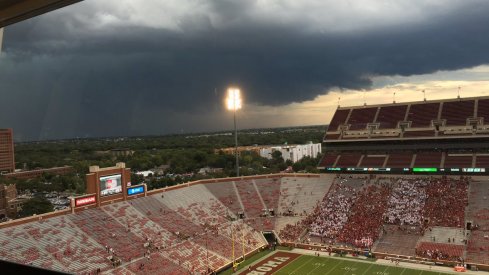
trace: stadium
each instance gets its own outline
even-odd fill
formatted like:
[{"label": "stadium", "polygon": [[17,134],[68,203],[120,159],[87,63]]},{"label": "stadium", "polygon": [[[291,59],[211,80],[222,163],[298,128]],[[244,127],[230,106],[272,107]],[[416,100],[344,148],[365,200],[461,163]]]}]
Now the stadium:
[{"label": "stadium", "polygon": [[[238,267],[240,262],[262,250],[279,244],[310,253],[360,255],[409,263],[452,266],[463,264],[469,269],[489,270],[489,188],[487,184],[489,168],[489,124],[489,97],[479,97],[337,108],[324,138],[325,155],[318,165],[323,174],[280,174],[204,180],[148,191],[144,185],[130,187],[127,183],[127,168],[118,165],[117,175],[110,169],[101,169],[87,176],[89,195],[73,199],[71,209],[0,223],[0,259],[10,263],[75,274],[208,274]],[[326,257],[315,262],[305,256],[294,256],[291,262],[284,259],[296,254],[286,253],[274,261],[276,267],[283,259],[284,269],[262,268],[263,273],[249,269],[249,274],[315,274],[308,267],[307,262],[320,274],[328,273],[345,264]],[[338,270],[330,274],[353,274],[354,270]],[[375,267],[376,273],[385,272],[386,267]]]}]

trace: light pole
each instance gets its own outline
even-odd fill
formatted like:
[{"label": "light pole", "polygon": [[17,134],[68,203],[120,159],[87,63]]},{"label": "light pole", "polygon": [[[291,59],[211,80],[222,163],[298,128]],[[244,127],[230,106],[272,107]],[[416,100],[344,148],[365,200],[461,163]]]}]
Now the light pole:
[{"label": "light pole", "polygon": [[228,96],[226,100],[227,104],[227,108],[228,110],[232,110],[234,112],[234,116],[235,144],[236,169],[236,176],[239,177],[239,167],[238,146],[237,131],[236,114],[237,110],[241,109],[242,105],[242,101],[240,95],[240,90],[236,88],[229,88],[228,91]]}]

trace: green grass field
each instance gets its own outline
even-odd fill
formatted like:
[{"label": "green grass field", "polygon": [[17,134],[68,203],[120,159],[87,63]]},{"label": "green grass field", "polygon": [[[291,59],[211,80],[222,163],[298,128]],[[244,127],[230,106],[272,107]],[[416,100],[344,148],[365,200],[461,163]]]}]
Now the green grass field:
[{"label": "green grass field", "polygon": [[275,274],[282,275],[288,274],[305,275],[311,275],[315,274],[320,275],[429,275],[446,274],[446,273],[409,269],[401,267],[380,265],[366,261],[352,261],[329,257],[318,257],[306,255],[302,255],[286,266],[277,271]]}]

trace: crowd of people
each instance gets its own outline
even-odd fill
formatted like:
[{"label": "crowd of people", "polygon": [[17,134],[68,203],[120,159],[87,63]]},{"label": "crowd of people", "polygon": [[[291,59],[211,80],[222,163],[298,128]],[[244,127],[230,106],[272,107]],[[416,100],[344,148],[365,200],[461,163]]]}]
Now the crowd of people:
[{"label": "crowd of people", "polygon": [[465,219],[465,208],[468,204],[468,196],[467,191],[469,182],[468,178],[454,179],[445,177],[428,181],[426,191],[427,198],[424,209],[423,216],[429,220],[429,226],[463,227]]},{"label": "crowd of people", "polygon": [[350,210],[356,198],[356,191],[355,189],[340,182],[332,186],[330,191],[328,194],[319,205],[320,211],[316,218],[310,226],[309,235],[322,238],[335,239],[347,221]]},{"label": "crowd of people", "polygon": [[316,210],[310,215],[301,220],[294,224],[288,224],[279,232],[279,236],[281,240],[286,241],[296,242],[299,238],[314,220],[317,215],[318,215],[318,211]]},{"label": "crowd of people", "polygon": [[423,220],[422,214],[427,196],[424,188],[427,184],[426,180],[420,179],[392,179],[396,181],[389,199],[388,208],[384,216],[384,221],[389,224],[404,225],[421,225]]},{"label": "crowd of people", "polygon": [[382,219],[383,215],[386,210],[390,191],[389,185],[383,184],[381,185],[369,185],[360,193],[356,202],[353,206],[351,210],[352,213],[337,238],[337,242],[353,245],[359,247],[371,247],[380,234],[380,230],[383,222]]}]

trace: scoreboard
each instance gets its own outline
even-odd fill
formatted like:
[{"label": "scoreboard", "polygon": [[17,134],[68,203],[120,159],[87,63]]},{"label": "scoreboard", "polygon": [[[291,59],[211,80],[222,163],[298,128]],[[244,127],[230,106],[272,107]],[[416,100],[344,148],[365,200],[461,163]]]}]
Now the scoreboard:
[{"label": "scoreboard", "polygon": [[457,175],[485,175],[489,174],[489,168],[445,168],[425,167],[403,168],[384,168],[362,167],[329,167],[325,168],[325,173],[355,173],[390,174],[437,174],[444,175],[448,174]]}]

